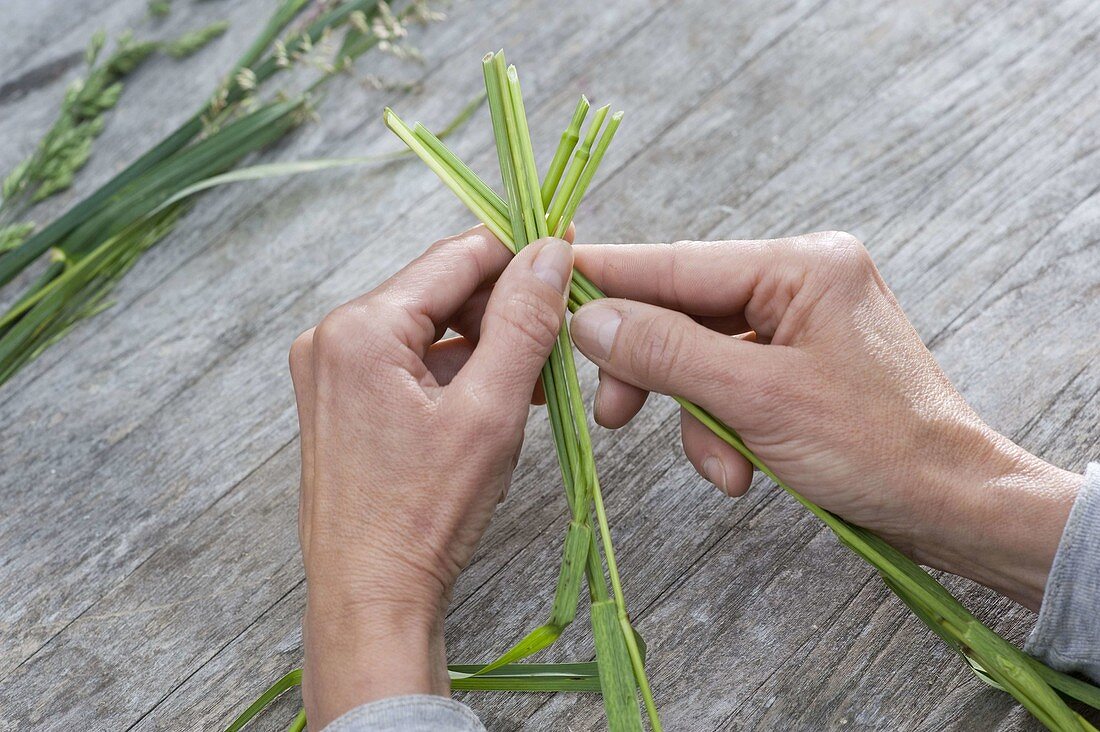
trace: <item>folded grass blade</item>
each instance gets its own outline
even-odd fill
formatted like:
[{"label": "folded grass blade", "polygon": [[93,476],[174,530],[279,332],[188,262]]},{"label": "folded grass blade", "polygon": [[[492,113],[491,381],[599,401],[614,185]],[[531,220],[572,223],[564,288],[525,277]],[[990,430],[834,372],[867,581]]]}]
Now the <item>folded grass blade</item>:
[{"label": "folded grass blade", "polygon": [[619,625],[617,608],[613,600],[594,602],[590,611],[602,691],[610,732],[641,732],[642,720],[635,693],[628,650]]}]

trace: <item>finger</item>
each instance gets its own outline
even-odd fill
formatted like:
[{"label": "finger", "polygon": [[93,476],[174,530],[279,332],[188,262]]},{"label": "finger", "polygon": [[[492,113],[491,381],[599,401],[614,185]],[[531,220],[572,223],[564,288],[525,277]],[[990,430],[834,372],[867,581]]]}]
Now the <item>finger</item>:
[{"label": "finger", "polygon": [[608,373],[601,371],[595,396],[593,410],[596,423],[608,429],[618,429],[625,425],[641,410],[647,399],[649,392],[623,381]]},{"label": "finger", "polygon": [[434,343],[429,349],[424,359],[425,364],[440,386],[450,383],[467,361],[474,349],[474,343],[461,335]]},{"label": "finger", "polygon": [[713,433],[706,426],[685,410],[681,409],[681,435],[686,456],[699,473],[703,477],[728,496],[737,497],[748,491],[753,475],[753,467],[747,459]]},{"label": "finger", "polygon": [[492,293],[493,283],[489,283],[475,291],[448,322],[446,327],[476,343],[480,336],[481,323],[485,308]]},{"label": "finger", "polygon": [[768,242],[750,241],[708,242],[682,242],[666,244],[580,245],[576,247],[576,267],[611,296],[638,300],[698,315],[725,317],[744,308],[758,279],[758,270],[752,263],[764,257]]},{"label": "finger", "polygon": [[[596,423],[608,429],[617,429],[624,426],[637,415],[646,402],[649,392],[632,385],[600,370],[599,375],[599,383],[594,400],[593,412]],[[750,332],[736,334],[737,339],[756,341],[756,333]]]},{"label": "finger", "polygon": [[301,462],[301,471],[299,501],[299,539],[304,560],[308,551],[309,541],[309,528],[312,515],[313,478],[315,447],[314,408],[315,398],[315,385],[312,353],[314,329],[311,328],[296,338],[291,347],[289,356],[290,368],[298,413],[300,436]]},{"label": "finger", "polygon": [[[438,385],[443,386],[451,382],[455,376],[465,364],[472,353],[476,344],[470,339],[463,336],[438,341],[429,348],[424,360],[425,364],[434,377]],[[545,395],[540,380],[535,385],[531,398],[531,405],[545,405]]]},{"label": "finger", "polygon": [[586,304],[573,316],[571,328],[574,342],[585,355],[607,373],[638,388],[684,397],[709,408],[719,405],[728,413],[727,402],[755,401],[756,387],[763,379],[794,374],[793,349],[770,345],[766,346],[719,334],[694,322],[686,315],[647,304],[617,299],[605,299]]},{"label": "finger", "polygon": [[564,318],[565,298],[572,266],[572,247],[559,239],[543,239],[525,247],[500,277],[487,304],[481,327],[481,338],[466,366],[455,378],[452,387],[461,383],[465,389],[479,393],[479,399],[495,397],[495,405],[504,410],[514,410],[529,403],[540,372],[556,340]]},{"label": "finger", "polygon": [[[424,360],[425,364],[434,377],[438,385],[443,386],[448,385],[465,364],[475,348],[475,344],[467,338],[460,336],[436,342],[429,349]],[[544,405],[546,400],[541,381],[537,381],[531,396],[531,405]]]},{"label": "finger", "polygon": [[[493,283],[489,283],[479,287],[459,309],[447,325],[452,330],[462,335],[476,343],[479,337],[481,324],[485,309],[492,291]],[[563,238],[572,244],[575,231],[572,223]],[[439,332],[437,338],[443,336],[443,332]]]},{"label": "finger", "polygon": [[742,317],[741,330],[754,329],[767,338],[773,336],[784,313],[804,284],[811,278],[819,285],[826,280],[828,271],[850,269],[856,274],[867,265],[866,252],[855,238],[839,232],[824,232],[775,240],[699,242],[677,242],[668,244],[577,245],[575,266],[610,295],[642,301],[701,316]]},{"label": "finger", "polygon": [[422,360],[441,328],[482,285],[495,279],[510,261],[510,253],[485,227],[479,226],[462,234],[435,242],[429,249],[374,290],[334,311],[321,324],[325,341],[350,338],[366,324],[375,329],[371,336],[377,337],[379,327]]}]

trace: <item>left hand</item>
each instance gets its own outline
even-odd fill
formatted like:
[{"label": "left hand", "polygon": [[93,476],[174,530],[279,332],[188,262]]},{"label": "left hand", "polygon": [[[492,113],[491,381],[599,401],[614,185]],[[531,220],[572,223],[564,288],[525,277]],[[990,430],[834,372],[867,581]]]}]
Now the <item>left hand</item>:
[{"label": "left hand", "polygon": [[[308,589],[303,631],[305,654],[303,694],[311,728],[319,729],[358,704],[396,694],[449,692],[441,625],[453,583],[470,558],[498,502],[505,496],[520,448],[529,405],[541,369],[554,344],[563,319],[572,259],[572,247],[558,239],[535,241],[514,258],[483,226],[439,243],[373,291],[336,309],[295,341],[289,354],[301,429],[302,468],[299,531]],[[440,341],[448,327],[463,335]]]}]

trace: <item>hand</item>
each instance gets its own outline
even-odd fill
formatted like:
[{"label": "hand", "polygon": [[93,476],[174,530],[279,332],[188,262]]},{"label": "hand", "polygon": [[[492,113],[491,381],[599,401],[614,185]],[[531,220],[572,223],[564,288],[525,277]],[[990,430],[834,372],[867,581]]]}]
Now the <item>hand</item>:
[{"label": "hand", "polygon": [[[302,458],[300,534],[308,591],[303,630],[305,653],[303,692],[310,726],[319,730],[347,710],[373,699],[405,693],[449,693],[442,633],[443,616],[455,578],[469,560],[498,502],[506,493],[519,451],[529,406],[540,370],[555,342],[563,317],[573,249],[557,239],[534,242],[515,258],[482,227],[438,243],[375,290],[335,310],[293,343],[290,360],[300,422]],[[462,337],[439,340],[449,327]]]},{"label": "hand", "polygon": [[[573,341],[602,371],[595,403],[596,422],[608,427],[621,427],[639,411],[649,390],[686,397],[725,421],[775,473],[803,496],[852,522],[872,530],[923,563],[975,579],[1035,609],[1040,604],[1047,575],[1081,478],[1039,460],[984,424],[948,380],[903,313],[862,245],[846,233],[825,233],[768,241],[684,242],[668,245],[577,246],[577,267],[615,298],[581,307],[572,320]],[[733,497],[747,491],[753,472],[747,460],[685,412],[681,414],[683,448],[698,472]]]}]

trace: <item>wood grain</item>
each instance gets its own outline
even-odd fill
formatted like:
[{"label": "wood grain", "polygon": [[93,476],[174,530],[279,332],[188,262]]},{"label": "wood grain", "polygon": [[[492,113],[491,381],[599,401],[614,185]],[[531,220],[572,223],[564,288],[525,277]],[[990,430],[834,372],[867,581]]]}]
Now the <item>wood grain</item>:
[{"label": "wood grain", "polygon": [[[992,425],[1053,462],[1077,470],[1100,452],[1099,246],[1100,8],[1090,2],[783,0],[779,2],[472,0],[452,6],[448,21],[415,34],[427,62],[420,68],[369,57],[387,77],[415,81],[422,91],[386,92],[341,79],[321,108],[322,119],[263,156],[265,160],[367,154],[395,149],[377,114],[389,102],[407,117],[439,126],[480,88],[480,52],[503,45],[523,71],[533,135],[548,154],[578,92],[628,110],[623,128],[582,213],[580,237],[592,241],[759,237],[834,227],[859,234],[944,368]],[[218,729],[283,672],[300,664],[299,619],[305,597],[296,544],[296,423],[284,359],[291,339],[331,308],[379,282],[432,241],[472,222],[426,169],[401,163],[228,188],[202,200],[178,231],[147,255],[119,288],[116,307],[76,331],[0,391],[0,729]],[[597,452],[631,609],[651,648],[654,688],[670,729],[1036,729],[1011,700],[984,687],[809,515],[762,480],[738,502],[707,489],[678,451],[677,410],[666,400],[655,400],[623,431],[597,433]],[[161,38],[224,16],[234,22],[230,34],[186,62],[157,59],[134,75],[75,191],[45,206],[38,219],[54,214],[187,117],[252,35],[267,2],[175,2],[167,20],[149,21],[143,0],[45,1],[0,9],[15,39],[0,51],[0,169],[27,154],[80,64],[73,61],[95,29],[132,27]],[[449,654],[456,661],[486,659],[544,618],[565,514],[545,418],[535,411],[514,486],[456,591],[447,626]],[[496,694],[463,694],[491,730],[603,728],[598,697]],[[951,580],[971,608],[1019,641],[1031,614],[969,583]],[[454,139],[459,153],[484,172],[495,162],[481,115]],[[581,621],[546,658],[591,658]],[[285,728],[298,698],[289,694],[255,728]]]}]

